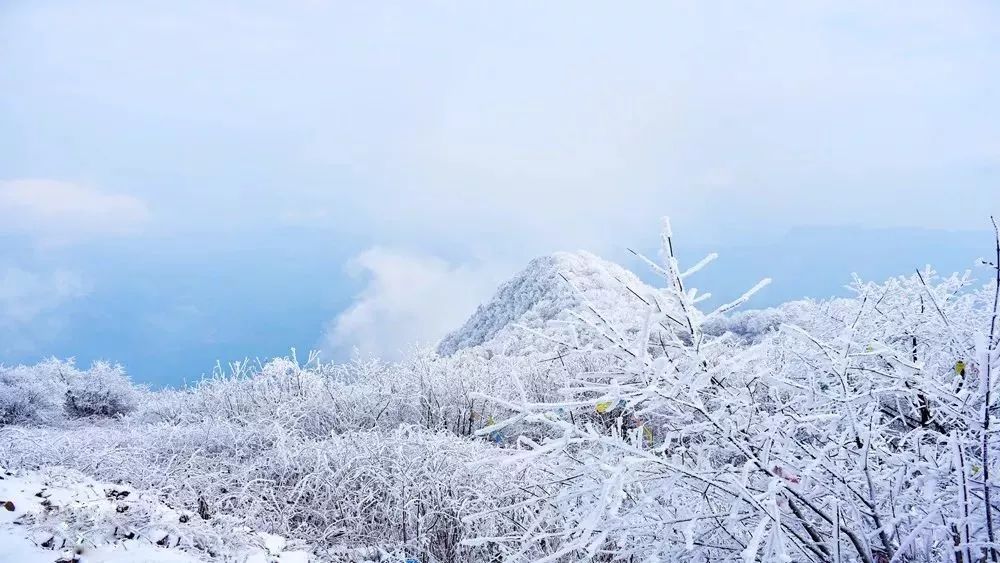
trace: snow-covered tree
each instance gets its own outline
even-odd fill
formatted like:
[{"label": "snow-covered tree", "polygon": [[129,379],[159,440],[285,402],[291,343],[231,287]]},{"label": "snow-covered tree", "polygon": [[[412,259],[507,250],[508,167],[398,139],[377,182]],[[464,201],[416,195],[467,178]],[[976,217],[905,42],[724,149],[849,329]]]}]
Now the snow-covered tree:
[{"label": "snow-covered tree", "polygon": [[65,408],[68,415],[72,417],[87,417],[91,416],[112,417],[128,414],[136,408],[139,395],[125,371],[123,366],[102,361],[93,363],[87,371],[67,370],[62,374],[66,381]]},{"label": "snow-covered tree", "polygon": [[482,433],[525,421],[549,428],[543,440],[521,439],[504,462],[528,466],[541,462],[558,472],[551,487],[534,491],[539,523],[558,513],[567,525],[558,531],[534,529],[503,541],[511,551],[544,544],[555,548],[538,561],[587,558],[620,561],[861,561],[866,562],[947,560],[967,563],[996,558],[990,474],[997,471],[994,435],[997,386],[997,267],[1000,257],[990,263],[992,283],[975,291],[968,275],[938,279],[930,269],[880,284],[854,282],[855,299],[804,304],[755,345],[729,331],[705,331],[716,319],[747,300],[762,284],[732,303],[705,314],[697,309],[698,293],[688,285],[688,277],[707,262],[683,272],[676,259],[669,225],[663,234],[663,263],[647,262],[666,280],[664,289],[642,296],[647,305],[635,311],[648,329],[631,341],[601,316],[583,321],[606,334],[600,350],[620,359],[614,370],[578,373],[566,390],[567,398],[558,402],[496,401],[515,414]]},{"label": "snow-covered tree", "polygon": [[62,416],[67,385],[62,374],[74,369],[72,363],[51,359],[32,366],[0,367],[0,426],[8,424],[44,424],[54,422]]}]

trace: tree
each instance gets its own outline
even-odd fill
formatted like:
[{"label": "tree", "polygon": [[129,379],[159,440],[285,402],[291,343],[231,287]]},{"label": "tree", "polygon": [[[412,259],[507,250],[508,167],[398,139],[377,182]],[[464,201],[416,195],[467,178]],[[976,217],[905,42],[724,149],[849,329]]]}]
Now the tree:
[{"label": "tree", "polygon": [[[613,353],[617,360],[608,370],[576,374],[561,402],[496,401],[515,414],[482,433],[516,423],[533,423],[549,429],[544,440],[521,439],[504,461],[511,464],[545,464],[558,474],[552,486],[532,491],[540,521],[548,513],[561,515],[566,525],[558,531],[529,532],[509,540],[509,545],[556,545],[537,562],[586,557],[611,561],[861,561],[866,562],[951,560],[968,563],[995,557],[989,475],[997,463],[990,423],[996,402],[998,282],[976,290],[968,273],[939,279],[930,268],[877,285],[854,280],[855,299],[799,304],[780,329],[755,340],[703,329],[753,296],[766,280],[737,300],[708,313],[699,312],[697,291],[686,286],[688,277],[711,261],[711,257],[682,272],[675,257],[673,236],[668,225],[664,228],[662,263],[645,260],[666,281],[664,289],[644,295],[635,314],[644,316],[646,328],[636,341],[627,341],[597,312],[580,320],[606,336],[599,349],[576,349],[576,354]],[[613,412],[612,424],[602,424],[600,410]]]}]

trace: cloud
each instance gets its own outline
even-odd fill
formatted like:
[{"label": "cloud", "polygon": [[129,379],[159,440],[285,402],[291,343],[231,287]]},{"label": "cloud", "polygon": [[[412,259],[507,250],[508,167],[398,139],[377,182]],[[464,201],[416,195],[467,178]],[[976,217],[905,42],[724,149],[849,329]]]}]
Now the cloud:
[{"label": "cloud", "polygon": [[146,203],[141,199],[128,195],[106,193],[93,188],[72,183],[45,179],[20,179],[0,182],[0,231],[29,235],[47,243],[66,244],[77,240],[100,236],[117,236],[135,233],[149,220],[150,212]]},{"label": "cloud", "polygon": [[66,304],[87,295],[91,290],[80,275],[72,271],[59,270],[49,273],[34,273],[11,265],[0,270],[0,342],[0,352],[9,353],[19,350],[32,349],[38,341],[47,339],[62,328],[63,323],[57,312]]},{"label": "cloud", "polygon": [[[763,230],[780,233],[795,225],[840,224],[950,226],[956,216],[978,216],[995,201],[998,62],[997,8],[989,3],[910,3],[774,2],[763,8],[754,4],[656,2],[635,13],[612,5],[510,4],[490,10],[409,4],[247,3],[231,6],[182,0],[157,13],[122,2],[83,11],[77,2],[27,3],[10,14],[7,38],[19,56],[0,61],[0,76],[17,77],[17,88],[0,89],[9,100],[12,150],[0,151],[0,165],[67,168],[86,161],[88,175],[137,185],[171,226],[199,231],[270,228],[281,208],[280,224],[333,230],[363,239],[393,243],[471,246],[480,252],[528,248],[531,255],[579,245],[598,251],[635,243],[662,214],[674,216],[677,226],[740,241]],[[960,190],[941,214],[939,193]]]},{"label": "cloud", "polygon": [[367,285],[351,306],[328,325],[323,340],[323,350],[341,358],[356,349],[364,355],[377,355],[383,357],[397,357],[412,344],[430,345],[458,326],[475,310],[476,306],[490,296],[506,272],[500,267],[485,265],[453,265],[440,258],[375,247],[363,252],[347,265],[351,275],[367,277]]},{"label": "cloud", "polygon": [[[463,24],[446,32],[450,43],[464,45],[460,52],[419,58],[419,82],[398,88],[408,97],[376,96],[349,107],[366,116],[315,129],[326,137],[329,169],[359,177],[366,188],[346,192],[333,181],[316,202],[340,210],[337,225],[356,221],[362,229],[377,223],[385,236],[482,243],[480,248],[501,249],[514,237],[514,249],[530,245],[536,253],[571,245],[596,249],[635,243],[663,213],[675,217],[679,226],[738,240],[763,231],[775,235],[797,225],[841,224],[950,226],[954,216],[971,216],[996,199],[989,173],[997,163],[981,153],[996,139],[989,120],[971,114],[968,108],[989,106],[986,93],[996,89],[997,58],[984,56],[983,47],[997,43],[984,7],[947,10],[919,1],[904,15],[895,7],[834,3],[777,3],[765,11],[758,7],[667,2],[638,19],[613,8],[575,10],[572,24],[565,25],[565,9],[531,9],[530,18],[515,7],[491,12],[483,20],[462,11]],[[432,50],[435,40],[417,34],[434,26],[413,24],[387,38],[406,57]],[[936,202],[943,187],[961,190],[953,214],[942,214]],[[362,123],[365,131],[345,131],[343,123]],[[393,123],[380,122],[379,115],[392,115]]]}]

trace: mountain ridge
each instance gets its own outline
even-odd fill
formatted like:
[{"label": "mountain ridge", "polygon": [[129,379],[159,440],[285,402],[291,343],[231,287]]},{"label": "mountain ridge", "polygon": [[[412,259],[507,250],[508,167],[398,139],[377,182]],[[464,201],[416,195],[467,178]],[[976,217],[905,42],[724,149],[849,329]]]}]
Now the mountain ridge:
[{"label": "mountain ridge", "polygon": [[630,328],[639,320],[631,313],[639,302],[633,292],[656,291],[643,282],[632,272],[617,264],[586,251],[572,252],[558,252],[532,259],[523,270],[499,286],[492,298],[479,306],[463,325],[443,338],[437,348],[438,353],[447,356],[468,348],[486,347],[494,351],[514,352],[519,355],[544,346],[540,341],[529,346],[527,338],[538,341],[545,340],[518,327],[525,327],[554,337],[571,329],[560,330],[558,324],[575,322],[574,314],[585,315],[591,305],[611,322]]}]

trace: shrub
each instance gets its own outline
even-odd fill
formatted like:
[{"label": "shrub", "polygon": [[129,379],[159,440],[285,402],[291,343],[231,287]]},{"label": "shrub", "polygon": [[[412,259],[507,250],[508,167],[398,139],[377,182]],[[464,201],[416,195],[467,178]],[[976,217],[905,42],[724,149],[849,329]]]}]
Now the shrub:
[{"label": "shrub", "polygon": [[[939,278],[930,268],[880,284],[854,282],[855,298],[801,303],[779,310],[780,329],[771,314],[746,316],[714,335],[703,330],[731,305],[703,315],[696,309],[695,292],[676,262],[670,229],[664,233],[664,265],[650,264],[666,279],[667,287],[644,297],[651,306],[635,315],[674,328],[663,342],[649,338],[627,341],[612,323],[604,323],[607,349],[622,356],[620,370],[579,373],[567,390],[570,399],[551,403],[495,401],[516,414],[511,418],[547,426],[558,438],[538,441],[522,440],[508,460],[524,468],[539,464],[554,471],[554,486],[535,500],[540,519],[550,514],[568,524],[557,535],[545,530],[503,539],[511,549],[539,541],[558,542],[565,557],[602,561],[832,561],[874,563],[912,561],[998,562],[994,476],[1000,469],[995,426],[1000,384],[1000,232],[989,268],[990,283],[976,288],[968,274]],[[613,413],[595,425],[594,411]],[[663,307],[666,295],[681,306]]]},{"label": "shrub", "polygon": [[237,529],[244,526],[310,542],[321,552],[323,561],[350,562],[388,556],[398,562],[412,557],[430,563],[496,560],[502,545],[463,545],[463,541],[478,535],[510,536],[529,524],[529,514],[519,509],[500,511],[502,505],[518,503],[548,479],[541,471],[515,472],[486,462],[497,449],[485,442],[415,427],[353,432],[318,440],[296,435],[265,419],[215,420],[180,425],[139,423],[127,419],[61,428],[12,426],[0,429],[0,459],[12,471],[63,465],[108,482],[125,482],[136,489],[151,492],[179,511],[206,514],[218,529]]},{"label": "shrub", "polygon": [[51,359],[33,366],[0,367],[0,425],[17,424],[26,424],[35,425],[52,423],[62,416],[64,397],[67,388],[65,374],[75,371],[72,363]]},{"label": "shrub", "polygon": [[121,365],[100,361],[94,363],[87,372],[75,370],[67,372],[68,378],[65,399],[65,409],[68,416],[76,418],[96,416],[105,417],[115,417],[131,413],[137,406],[138,394]]}]

